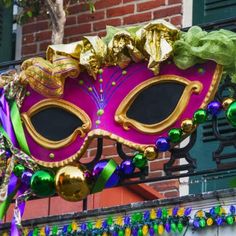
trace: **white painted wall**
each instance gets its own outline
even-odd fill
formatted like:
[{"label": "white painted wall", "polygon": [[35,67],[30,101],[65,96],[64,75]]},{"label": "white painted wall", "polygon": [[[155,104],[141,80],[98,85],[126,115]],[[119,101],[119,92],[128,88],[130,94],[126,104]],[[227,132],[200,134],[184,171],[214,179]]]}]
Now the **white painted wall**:
[{"label": "white painted wall", "polygon": [[192,26],[192,21],[193,5],[193,0],[183,0],[183,12],[182,27],[187,27]]}]

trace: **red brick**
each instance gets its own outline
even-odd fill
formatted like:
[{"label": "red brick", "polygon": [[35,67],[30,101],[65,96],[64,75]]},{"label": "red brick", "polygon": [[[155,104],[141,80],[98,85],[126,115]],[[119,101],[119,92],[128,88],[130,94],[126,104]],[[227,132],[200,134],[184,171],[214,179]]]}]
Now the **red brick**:
[{"label": "red brick", "polygon": [[24,45],[22,48],[22,54],[25,55],[35,54],[37,51],[37,46],[34,44],[30,45]]},{"label": "red brick", "polygon": [[47,42],[40,43],[40,51],[41,51],[45,52],[47,48],[51,43],[50,41],[45,41]]},{"label": "red brick", "polygon": [[154,19],[156,19],[163,18],[167,16],[171,16],[176,14],[180,14],[182,10],[182,6],[180,5],[178,6],[174,6],[167,8],[161,9],[154,12]]},{"label": "red brick", "polygon": [[25,35],[23,36],[23,40],[22,41],[23,45],[33,43],[35,40],[35,34],[28,34],[30,35]]},{"label": "red brick", "polygon": [[175,4],[182,3],[183,0],[168,0],[168,5]]},{"label": "red brick", "polygon": [[179,192],[176,190],[172,191],[169,191],[164,193],[165,197],[168,198],[179,197]]},{"label": "red brick", "polygon": [[97,11],[93,13],[89,13],[79,14],[77,18],[78,23],[82,23],[86,22],[95,21],[102,19],[104,19],[105,13],[104,11]]},{"label": "red brick", "polygon": [[180,14],[179,16],[175,16],[170,18],[170,21],[173,25],[178,26],[176,25],[181,26],[182,22],[182,17]]},{"label": "red brick", "polygon": [[119,7],[112,8],[107,10],[107,17],[111,18],[112,17],[121,16],[135,12],[134,11],[134,5],[132,5],[134,4],[130,5]]},{"label": "red brick", "polygon": [[49,28],[49,26],[48,21],[40,21],[42,22],[38,22],[24,25],[22,31],[23,34],[32,33],[42,30],[50,29]]},{"label": "red brick", "polygon": [[95,5],[95,9],[102,9],[107,8],[118,5],[119,4],[123,1],[121,0],[98,0],[100,1],[96,1]]},{"label": "red brick", "polygon": [[95,31],[99,31],[105,29],[107,25],[118,26],[122,25],[121,24],[121,19],[108,19],[110,20],[106,20],[95,23],[93,23],[93,28]]},{"label": "red brick", "polygon": [[160,160],[152,161],[150,164],[150,171],[163,170],[164,166],[164,164],[168,162],[170,160],[166,159],[163,159],[165,160]]},{"label": "red brick", "polygon": [[86,33],[91,31],[91,25],[90,23],[88,24],[84,24],[80,25],[76,26],[78,25],[71,27],[66,27],[65,30],[65,36],[69,36],[73,35]]},{"label": "red brick", "polygon": [[70,15],[75,14],[79,14],[77,13],[82,12],[89,11],[89,4],[85,4],[83,3],[81,4],[74,4],[69,6],[68,8],[68,12]]},{"label": "red brick", "polygon": [[24,220],[29,219],[38,218],[48,216],[49,206],[49,199],[47,198],[42,198],[44,199],[40,199],[28,201],[27,200],[26,205],[23,217]]},{"label": "red brick", "polygon": [[123,3],[135,2],[135,0],[123,0]]},{"label": "red brick", "polygon": [[151,20],[152,17],[151,12],[147,12],[147,13],[136,14],[131,16],[124,17],[124,23],[125,25],[129,24],[140,23],[138,22],[143,22]]},{"label": "red brick", "polygon": [[42,31],[36,34],[36,41],[39,41],[50,40],[52,35],[52,31]]},{"label": "red brick", "polygon": [[150,1],[146,1],[142,3],[137,4],[137,11],[139,12],[149,10],[160,7],[161,6],[165,5],[165,0],[152,0]]},{"label": "red brick", "polygon": [[158,191],[176,190],[180,189],[179,188],[179,181],[177,180],[168,180],[166,181],[162,181],[150,184],[150,186],[151,186]]},{"label": "red brick", "polygon": [[70,37],[65,39],[66,43],[70,43],[82,40],[83,36],[81,35],[77,35],[79,36]]},{"label": "red brick", "polygon": [[76,202],[70,202],[63,199],[59,197],[52,197],[50,200],[50,215],[59,215],[74,212],[81,212],[83,209],[83,203],[82,201]]},{"label": "red brick", "polygon": [[66,19],[66,25],[65,23],[66,26],[76,24],[77,23],[76,20],[76,16],[68,16]]},{"label": "red brick", "polygon": [[151,178],[159,177],[163,176],[163,172],[161,171],[157,171],[153,172],[149,172],[148,177]]}]

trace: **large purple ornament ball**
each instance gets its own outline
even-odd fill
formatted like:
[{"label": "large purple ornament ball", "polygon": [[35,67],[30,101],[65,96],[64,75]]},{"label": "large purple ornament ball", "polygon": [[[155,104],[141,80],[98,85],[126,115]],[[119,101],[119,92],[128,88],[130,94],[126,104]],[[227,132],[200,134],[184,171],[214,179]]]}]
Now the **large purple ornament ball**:
[{"label": "large purple ornament ball", "polygon": [[[109,160],[101,160],[94,166],[92,174],[95,179],[97,180],[104,169],[108,174],[109,170],[106,167],[107,163],[108,165]],[[107,182],[105,186],[107,188],[109,188],[117,185],[120,179],[119,172],[119,166],[117,166],[116,170],[114,172],[110,177]]]},{"label": "large purple ornament ball", "polygon": [[217,101],[213,101],[209,103],[207,107],[207,109],[208,113],[214,116],[218,115],[221,111],[222,110],[222,106],[221,103],[220,103]]},{"label": "large purple ornament ball", "polygon": [[120,170],[123,174],[128,175],[133,174],[133,173],[135,169],[135,167],[132,161],[133,160],[127,160],[123,161],[120,165]]}]

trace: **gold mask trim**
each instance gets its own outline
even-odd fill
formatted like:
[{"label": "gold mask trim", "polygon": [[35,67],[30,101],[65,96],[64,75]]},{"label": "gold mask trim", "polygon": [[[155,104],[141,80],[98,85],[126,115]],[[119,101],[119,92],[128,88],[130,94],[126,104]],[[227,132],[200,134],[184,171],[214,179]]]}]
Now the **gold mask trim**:
[{"label": "gold mask trim", "polygon": [[[48,149],[56,149],[64,147],[68,145],[79,135],[82,137],[91,129],[91,121],[88,115],[80,108],[71,103],[61,99],[44,99],[33,106],[26,112],[21,115],[23,121],[27,130],[31,136],[34,140],[36,142],[41,146]],[[64,139],[57,141],[53,141],[46,138],[39,134],[35,129],[31,121],[31,117],[35,114],[45,109],[49,108],[51,107],[58,107],[63,109],[75,115],[82,120],[83,124],[82,126],[75,129],[71,135]]]},{"label": "gold mask trim", "polygon": [[[198,81],[191,81],[185,78],[179,76],[173,75],[162,75],[150,79],[143,82],[134,88],[123,100],[116,111],[115,115],[115,119],[118,123],[122,124],[125,130],[129,130],[130,126],[141,132],[151,134],[155,134],[159,133],[172,125],[180,116],[186,107],[189,101],[190,97],[192,93],[198,94],[202,91],[203,85]],[[175,108],[171,114],[167,118],[160,122],[153,124],[145,124],[137,121],[126,116],[127,112],[131,105],[137,97],[143,90],[148,88],[155,84],[169,83],[170,82],[176,82],[185,85],[185,88],[181,97]]]},{"label": "gold mask trim", "polygon": [[[85,153],[93,139],[100,137],[113,140],[118,142],[136,151],[144,152],[145,148],[148,146],[153,146],[153,144],[144,145],[142,144],[132,142],[125,139],[117,135],[111,133],[107,131],[99,129],[95,129],[88,132],[87,136],[84,141],[84,142],[78,151],[74,154],[70,156],[66,159],[62,161],[55,162],[51,162],[41,161],[37,159],[33,156],[32,157],[35,161],[37,163],[40,165],[51,168],[59,167],[67,165],[73,162],[77,161],[77,159],[83,157],[81,156]],[[205,108],[206,106],[214,97],[218,87],[223,69],[222,65],[217,65],[210,88],[201,106],[201,108]],[[184,135],[183,139],[185,139],[187,135]]]},{"label": "gold mask trim", "polygon": [[40,165],[51,168],[64,166],[69,164],[77,160],[78,156],[79,157],[81,158],[84,153],[85,153],[93,139],[100,137],[118,142],[136,151],[144,152],[145,148],[151,145],[145,145],[129,141],[119,136],[107,131],[99,129],[95,129],[90,131],[85,139],[83,144],[77,152],[66,159],[62,161],[54,162],[49,162],[41,161],[37,159],[33,156],[31,156],[35,161],[37,163]]}]

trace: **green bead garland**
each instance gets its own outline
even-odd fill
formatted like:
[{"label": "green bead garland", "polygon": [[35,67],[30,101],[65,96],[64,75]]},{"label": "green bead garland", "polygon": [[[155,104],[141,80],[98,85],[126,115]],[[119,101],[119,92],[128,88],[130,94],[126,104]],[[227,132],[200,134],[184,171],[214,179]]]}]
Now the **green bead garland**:
[{"label": "green bead garland", "polygon": [[197,110],[194,114],[194,118],[193,116],[194,122],[196,124],[200,124],[204,123],[207,119],[207,114],[206,110],[202,109]]}]

